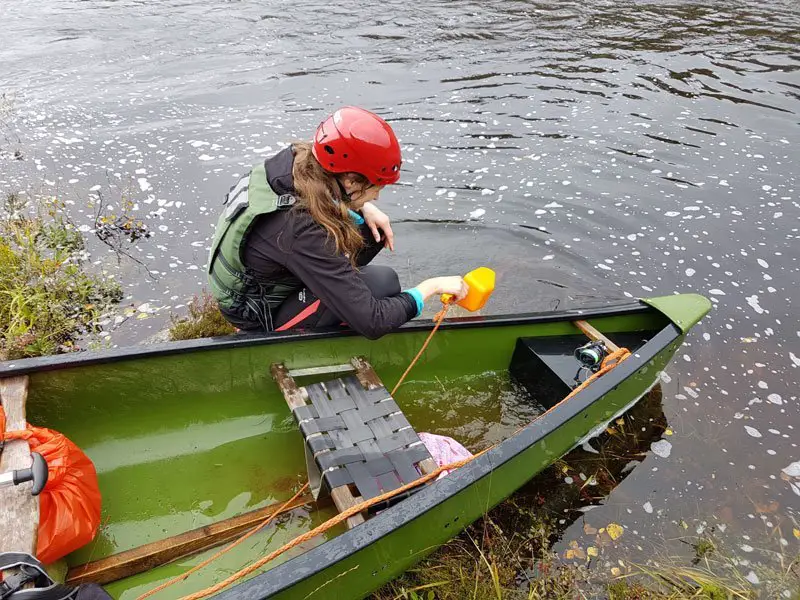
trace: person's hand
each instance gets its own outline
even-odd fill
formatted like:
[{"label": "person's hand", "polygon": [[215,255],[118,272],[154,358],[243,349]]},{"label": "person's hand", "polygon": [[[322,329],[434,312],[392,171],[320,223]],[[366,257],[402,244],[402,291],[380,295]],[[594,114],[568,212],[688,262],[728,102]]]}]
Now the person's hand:
[{"label": "person's hand", "polygon": [[365,221],[372,233],[376,242],[380,242],[381,237],[380,232],[382,231],[385,237],[384,246],[394,252],[394,235],[390,223],[389,217],[382,211],[369,201],[363,205],[361,210]]},{"label": "person's hand", "polygon": [[454,296],[454,301],[457,302],[463,299],[469,293],[469,287],[462,277],[458,276],[448,276],[444,277],[439,277],[426,280],[417,286],[426,301],[430,296],[444,294],[450,294]]}]

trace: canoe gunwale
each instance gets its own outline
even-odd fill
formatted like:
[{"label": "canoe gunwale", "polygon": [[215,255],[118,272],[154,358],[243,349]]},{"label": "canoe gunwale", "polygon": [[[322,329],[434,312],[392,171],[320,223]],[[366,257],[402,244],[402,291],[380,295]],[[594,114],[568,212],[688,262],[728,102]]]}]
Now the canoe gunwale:
[{"label": "canoe gunwale", "polygon": [[250,579],[235,585],[215,596],[219,600],[262,600],[286,591],[304,579],[314,576],[376,543],[382,538],[425,514],[495,471],[575,418],[653,360],[668,347],[681,339],[685,333],[673,323],[668,323],[626,361],[569,400],[561,403],[480,457],[445,477],[429,485],[414,495],[377,515],[364,524]]},{"label": "canoe gunwale", "polygon": [[[206,338],[149,345],[129,346],[114,349],[63,354],[0,362],[0,378],[124,361],[196,352],[304,341],[323,340],[333,338],[359,336],[351,329],[336,328],[331,330],[305,333],[291,332],[271,332],[267,335],[260,334],[246,335],[241,334],[212,338]],[[508,315],[470,316],[449,319],[440,326],[441,331],[487,327],[500,327],[525,325],[647,313],[660,314],[658,310],[642,301],[632,301],[600,307],[536,313],[525,313]],[[434,325],[433,320],[413,320],[397,330],[386,335],[399,335],[405,333],[430,331]]]}]

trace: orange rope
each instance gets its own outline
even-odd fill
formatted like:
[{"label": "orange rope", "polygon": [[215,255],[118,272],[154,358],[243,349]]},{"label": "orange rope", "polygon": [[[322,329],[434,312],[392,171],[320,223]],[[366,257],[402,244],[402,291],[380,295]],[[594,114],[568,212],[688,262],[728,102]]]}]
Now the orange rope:
[{"label": "orange rope", "polygon": [[325,532],[331,528],[345,521],[350,517],[391,498],[412,488],[425,483],[435,478],[446,470],[452,470],[462,467],[484,453],[487,449],[473,456],[441,467],[405,485],[360,503],[350,508],[321,524],[314,529],[299,536],[273,552],[235,573],[226,579],[214,585],[179,599],[180,600],[200,600],[218,592],[233,583],[246,576],[293,548]]},{"label": "orange rope", "polygon": [[427,348],[432,338],[443,321],[451,305],[448,301],[447,303],[443,303],[443,308],[434,316],[435,325],[433,329],[417,354],[411,362],[394,387],[389,395],[394,396],[396,392],[418,360]]},{"label": "orange rope", "polygon": [[268,525],[275,517],[283,512],[285,508],[295,501],[310,486],[307,481],[295,495],[280,507],[277,511],[273,513],[253,529],[244,535],[210,557],[185,572],[137,597],[136,600],[143,600],[187,578],[193,573],[203,568],[231,550]]},{"label": "orange rope", "polygon": [[562,402],[571,398],[588,386],[592,382],[615,367],[620,363],[631,355],[630,351],[625,348],[620,348],[605,357],[601,364],[601,368],[578,386],[572,390],[570,394],[565,397]]}]

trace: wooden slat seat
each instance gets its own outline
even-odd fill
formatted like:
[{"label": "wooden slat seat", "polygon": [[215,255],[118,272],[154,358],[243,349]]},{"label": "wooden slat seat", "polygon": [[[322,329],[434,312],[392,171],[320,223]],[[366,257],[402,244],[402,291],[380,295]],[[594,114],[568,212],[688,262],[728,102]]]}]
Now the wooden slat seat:
[{"label": "wooden slat seat", "polygon": [[[298,388],[290,374],[283,365],[273,365],[272,372],[290,406],[304,438],[308,452],[316,464],[324,487],[330,490],[337,508],[341,511],[365,499],[370,499],[414,481],[423,474],[434,471],[436,465],[428,451],[396,403],[367,362],[362,359],[353,359],[353,374]],[[394,503],[408,494],[391,499]],[[384,509],[386,505],[378,505],[374,510]],[[364,519],[355,519],[351,526]],[[341,372],[341,366],[337,366],[337,372]]]}]

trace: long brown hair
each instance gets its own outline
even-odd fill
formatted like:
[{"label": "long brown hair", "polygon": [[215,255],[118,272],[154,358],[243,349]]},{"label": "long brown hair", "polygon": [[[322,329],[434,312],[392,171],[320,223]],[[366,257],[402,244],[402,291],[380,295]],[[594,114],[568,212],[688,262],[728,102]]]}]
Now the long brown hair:
[{"label": "long brown hair", "polygon": [[[293,143],[295,155],[293,167],[294,186],[297,193],[297,208],[308,212],[314,220],[326,229],[329,241],[333,243],[337,253],[347,255],[353,264],[364,243],[363,239],[348,213],[348,206],[335,175],[323,169],[312,153],[310,143],[304,142]],[[370,186],[369,181],[360,174],[350,173],[345,174],[354,179],[362,192]]]}]

